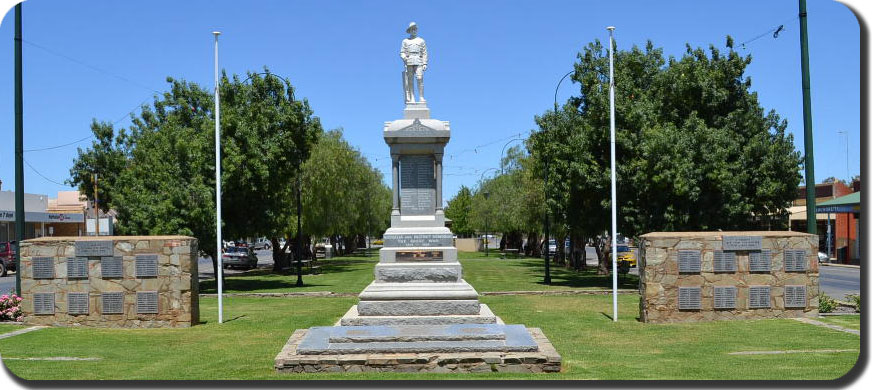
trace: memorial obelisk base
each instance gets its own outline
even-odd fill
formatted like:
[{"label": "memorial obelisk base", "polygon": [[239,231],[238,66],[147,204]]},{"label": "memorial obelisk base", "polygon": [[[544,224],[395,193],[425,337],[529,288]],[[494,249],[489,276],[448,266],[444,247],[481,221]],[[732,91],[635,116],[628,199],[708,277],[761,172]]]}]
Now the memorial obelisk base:
[{"label": "memorial obelisk base", "polygon": [[332,327],[315,327],[295,332],[275,360],[276,371],[292,372],[560,372],[561,357],[539,329],[506,324],[478,299],[478,292],[463,279],[451,231],[446,227],[442,207],[442,159],[444,148],[450,138],[450,122],[431,119],[425,103],[411,103],[406,106],[403,119],[386,122],[383,134],[392,156],[393,206],[390,228],[384,233],[384,246],[380,251],[380,261],[375,268],[375,280],[361,292],[359,304],[354,306]]}]

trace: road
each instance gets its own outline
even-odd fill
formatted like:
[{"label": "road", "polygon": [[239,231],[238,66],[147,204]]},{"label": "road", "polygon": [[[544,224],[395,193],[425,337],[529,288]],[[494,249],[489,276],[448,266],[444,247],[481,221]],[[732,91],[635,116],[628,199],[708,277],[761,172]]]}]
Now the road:
[{"label": "road", "polygon": [[[820,280],[821,290],[830,296],[838,300],[844,300],[846,294],[860,294],[860,269],[852,267],[820,266]],[[199,277],[202,280],[214,278],[211,259],[207,258],[200,258],[198,263]],[[256,251],[259,260],[257,268],[271,268],[273,263],[271,250]],[[0,278],[0,293],[6,293],[14,290],[15,284],[15,275],[10,272],[8,276]],[[596,266],[596,254],[593,248],[587,247],[587,265]],[[235,270],[226,270],[227,274],[235,274],[243,271]],[[632,268],[630,272],[638,275],[638,268]]]},{"label": "road", "polygon": [[[208,257],[201,257],[198,262],[199,278],[201,280],[214,279],[214,274],[211,259]],[[10,271],[6,277],[0,277],[0,295],[15,291],[15,273]],[[258,268],[272,268],[273,264],[272,255],[272,250],[261,250],[255,252],[258,258]],[[240,270],[225,270],[227,275],[244,272]]]},{"label": "road", "polygon": [[837,300],[845,300],[845,294],[860,294],[860,268],[852,267],[826,266],[820,266],[820,286],[822,291],[831,297]]}]

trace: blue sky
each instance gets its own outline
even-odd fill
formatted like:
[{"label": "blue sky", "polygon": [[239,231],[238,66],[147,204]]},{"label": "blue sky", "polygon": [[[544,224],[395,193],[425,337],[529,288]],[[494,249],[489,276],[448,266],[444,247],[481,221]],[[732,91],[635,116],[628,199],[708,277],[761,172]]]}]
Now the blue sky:
[{"label": "blue sky", "polygon": [[[724,45],[726,34],[732,35],[738,45],[784,23],[785,29],[776,40],[768,33],[739,51],[754,57],[746,73],[766,110],[773,109],[789,121],[797,149],[803,150],[798,6],[796,0],[758,1],[424,1],[85,1],[29,0],[23,5],[25,150],[51,147],[88,137],[92,118],[128,126],[128,113],[166,89],[167,75],[213,86],[213,30],[220,29],[220,66],[233,74],[267,67],[295,83],[297,96],[306,97],[326,128],[344,127],[345,137],[385,174],[389,173],[388,149],[381,137],[382,123],[402,116],[401,61],[397,54],[408,22],[416,21],[430,51],[430,67],[425,78],[428,103],[434,118],[452,121],[452,138],[446,150],[444,199],[450,199],[461,185],[474,186],[486,169],[498,167],[502,147],[517,134],[527,134],[534,126],[533,117],[552,106],[555,84],[572,67],[579,49],[595,39],[608,40],[606,26],[615,25],[618,47],[643,46],[649,38],[668,55],[681,56],[687,43],[693,46]],[[860,114],[860,30],[856,18],[846,6],[826,0],[808,0],[816,180],[832,176],[842,178],[859,174]],[[0,177],[6,190],[14,189],[13,12],[8,12],[0,25],[0,156]],[[68,172],[77,147],[89,146],[90,141],[56,149],[26,152],[25,159],[47,179],[25,166],[25,191],[55,196]],[[578,86],[564,82],[558,95],[561,102],[578,91]]]}]

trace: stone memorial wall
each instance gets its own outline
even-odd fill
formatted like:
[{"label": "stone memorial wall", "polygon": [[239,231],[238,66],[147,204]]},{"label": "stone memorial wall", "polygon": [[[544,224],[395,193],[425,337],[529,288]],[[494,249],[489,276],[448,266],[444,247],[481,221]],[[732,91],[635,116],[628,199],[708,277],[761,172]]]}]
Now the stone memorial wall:
[{"label": "stone memorial wall", "polygon": [[643,235],[640,245],[640,321],[653,323],[741,319],[808,317],[818,316],[819,279],[817,257],[817,236],[795,232],[759,231],[755,232],[658,232]]},{"label": "stone memorial wall", "polygon": [[22,307],[25,323],[36,325],[112,327],[186,327],[198,323],[198,252],[196,239],[184,236],[108,236],[104,237],[48,237],[23,241],[21,248],[21,275]]}]

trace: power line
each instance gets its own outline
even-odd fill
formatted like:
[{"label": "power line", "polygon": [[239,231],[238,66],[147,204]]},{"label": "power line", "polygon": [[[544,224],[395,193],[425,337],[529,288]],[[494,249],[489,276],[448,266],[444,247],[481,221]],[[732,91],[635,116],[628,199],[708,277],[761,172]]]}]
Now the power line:
[{"label": "power line", "polygon": [[[50,150],[57,149],[83,142],[90,139],[95,136],[92,134],[87,136],[71,142],[54,146],[40,148],[28,149],[22,150],[25,152],[34,152]],[[126,113],[121,117],[112,123],[113,126],[117,124],[132,114],[145,103],[151,98],[147,98],[141,102],[134,108]]]},{"label": "power line", "polygon": [[771,34],[773,37],[773,39],[777,39],[780,33],[784,31],[786,25],[791,22],[798,19],[798,16],[795,16],[788,19],[783,22],[776,25],[770,29],[750,39],[740,43],[740,47],[745,50],[747,50],[746,44],[748,44],[766,36]]},{"label": "power line", "polygon": [[88,68],[96,72],[101,73],[149,90],[153,92],[159,93],[158,91],[150,87],[122,76],[113,73],[87,63],[64,54],[60,53],[48,48],[30,41],[22,39],[22,42],[26,43],[29,45],[42,50],[50,54],[60,57],[72,62]]},{"label": "power line", "polygon": [[25,159],[23,159],[24,163],[32,170],[38,175],[45,180],[52,183],[66,187],[73,188],[75,188],[64,183],[60,183],[51,179],[50,179],[41,173],[35,168]]}]

